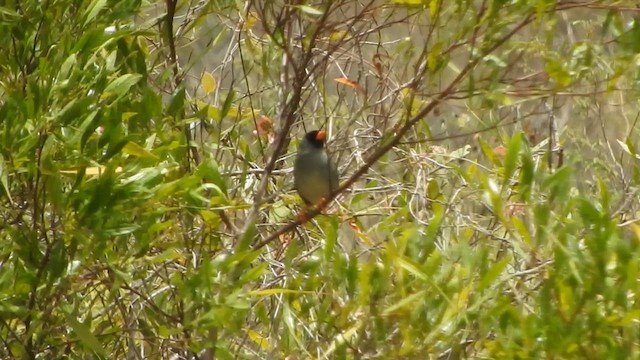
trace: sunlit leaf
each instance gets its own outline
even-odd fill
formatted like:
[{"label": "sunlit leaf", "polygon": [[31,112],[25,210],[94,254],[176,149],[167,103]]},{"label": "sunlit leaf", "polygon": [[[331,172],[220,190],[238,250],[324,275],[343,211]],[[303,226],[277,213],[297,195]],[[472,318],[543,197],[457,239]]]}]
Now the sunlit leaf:
[{"label": "sunlit leaf", "polygon": [[288,289],[284,289],[270,288],[272,289],[256,290],[250,291],[246,293],[247,295],[252,296],[267,296],[285,294],[313,294],[313,292],[311,291],[307,291]]},{"label": "sunlit leaf", "polygon": [[107,98],[113,96],[117,98],[121,98],[128,93],[132,86],[139,82],[143,75],[137,74],[125,74],[115,79],[109,83],[102,94],[102,98]]},{"label": "sunlit leaf", "polygon": [[[414,6],[426,4],[424,2],[428,0],[391,0],[392,4],[393,3],[404,5]],[[437,1],[430,1],[434,3]]]},{"label": "sunlit leaf", "polygon": [[307,5],[291,5],[301,10],[304,13],[314,16],[319,16],[323,15],[323,11],[320,10],[314,7]]},{"label": "sunlit leaf", "polygon": [[124,153],[135,156],[139,158],[155,160],[159,160],[159,158],[155,155],[136,143],[132,142],[128,142],[122,149]]},{"label": "sunlit leaf", "polygon": [[251,329],[247,329],[246,332],[249,338],[252,341],[261,348],[266,350],[270,350],[269,343],[267,338],[261,335],[256,331]]},{"label": "sunlit leaf", "polygon": [[107,4],[107,0],[93,0],[89,5],[85,13],[85,18],[84,25],[86,25],[90,22],[95,19],[95,18],[102,9],[104,9]]},{"label": "sunlit leaf", "polygon": [[204,72],[202,76],[201,83],[201,85],[203,89],[206,94],[209,94],[216,90],[217,84],[216,80],[211,73],[207,72]]}]

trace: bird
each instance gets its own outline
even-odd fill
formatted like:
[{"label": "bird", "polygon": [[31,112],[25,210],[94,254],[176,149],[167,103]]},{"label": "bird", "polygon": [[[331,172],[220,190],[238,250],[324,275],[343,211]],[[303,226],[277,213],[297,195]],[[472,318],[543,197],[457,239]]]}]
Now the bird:
[{"label": "bird", "polygon": [[339,188],[339,175],[337,167],[330,157],[325,148],[327,135],[325,131],[315,130],[306,133],[299,143],[298,150],[294,164],[294,185],[297,192],[307,206],[316,206],[321,210],[326,205],[326,201],[330,194]]}]

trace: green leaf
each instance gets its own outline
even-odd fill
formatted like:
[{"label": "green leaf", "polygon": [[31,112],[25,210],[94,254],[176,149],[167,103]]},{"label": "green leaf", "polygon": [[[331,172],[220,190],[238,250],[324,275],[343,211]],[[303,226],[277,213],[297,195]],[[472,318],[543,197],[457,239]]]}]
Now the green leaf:
[{"label": "green leaf", "polygon": [[186,176],[180,179],[169,182],[158,186],[155,190],[155,196],[157,200],[163,199],[179,192],[185,191],[193,188],[200,183],[200,179],[193,175],[189,176]]},{"label": "green leaf", "polygon": [[568,197],[570,193],[571,168],[567,167],[562,167],[553,174],[546,179],[543,183],[543,188],[549,189],[551,198],[554,199],[554,198],[562,201]]},{"label": "green leaf", "polygon": [[2,187],[3,193],[6,194],[10,204],[14,205],[11,195],[8,183],[8,179],[7,177],[8,171],[5,170],[5,163],[3,155],[0,152],[0,184]]},{"label": "green leaf", "polygon": [[77,59],[77,54],[73,53],[64,61],[58,73],[57,81],[61,81],[68,78],[70,74],[72,67],[76,65]]},{"label": "green leaf", "polygon": [[182,118],[182,113],[184,109],[184,105],[186,94],[185,90],[182,86],[179,90],[177,90],[173,96],[167,109],[167,113],[175,118]]},{"label": "green leaf", "polygon": [[545,70],[549,76],[559,87],[563,88],[568,86],[572,83],[572,79],[569,73],[559,61],[555,59],[547,59],[545,66]]},{"label": "green leaf", "polygon": [[632,54],[636,54],[640,53],[640,20],[636,19],[631,21],[631,27],[619,36],[618,42],[621,48],[627,52]]},{"label": "green leaf", "polygon": [[359,271],[358,266],[358,258],[353,255],[348,255],[348,261],[346,271],[344,275],[346,279],[346,288],[348,296],[352,298],[354,297],[356,292],[358,280],[358,275]]},{"label": "green leaf", "polygon": [[417,278],[425,282],[429,282],[429,277],[419,266],[419,265],[407,257],[399,256],[396,260],[398,267],[405,270]]},{"label": "green leaf", "polygon": [[515,171],[518,157],[519,157],[522,140],[522,133],[518,132],[512,136],[511,140],[507,149],[507,153],[505,158],[503,180],[503,186],[507,186],[510,182],[512,176]]},{"label": "green leaf", "polygon": [[69,313],[65,313],[65,317],[68,324],[82,344],[96,353],[100,356],[104,358],[108,358],[108,354],[91,330],[91,329],[86,326],[78,321],[75,316]]},{"label": "green leaf", "polygon": [[223,195],[227,195],[227,186],[222,176],[219,171],[218,163],[212,158],[209,158],[202,163],[198,168],[195,173],[198,177],[207,182],[211,182],[218,187],[221,191]]},{"label": "green leaf", "polygon": [[122,149],[123,153],[135,156],[142,159],[159,160],[159,158],[155,155],[136,143],[129,141]]},{"label": "green leaf", "polygon": [[438,70],[442,69],[446,62],[445,60],[448,59],[442,54],[443,48],[443,42],[436,42],[433,46],[429,48],[427,59],[427,64],[429,71],[433,74],[437,72]]},{"label": "green leaf", "polygon": [[108,98],[114,96],[118,99],[122,98],[123,96],[127,95],[132,86],[139,82],[143,75],[137,74],[125,74],[115,79],[108,84],[103,93],[101,97],[104,98]]},{"label": "green leaf", "polygon": [[86,111],[96,100],[85,96],[85,98],[73,99],[68,103],[55,115],[60,123],[63,125],[73,124],[80,118],[86,114]]},{"label": "green leaf", "polygon": [[85,26],[90,22],[95,19],[99,12],[103,9],[104,9],[107,4],[107,0],[94,0],[88,7],[85,13],[85,19],[84,24]]},{"label": "green leaf", "polygon": [[495,155],[493,150],[485,141],[480,138],[479,137],[478,141],[483,154],[484,154],[491,163],[498,165],[500,165],[500,161],[498,159]]},{"label": "green leaf", "polygon": [[64,210],[66,197],[63,193],[63,184],[59,173],[55,173],[50,176],[46,176],[46,186],[50,202],[58,210]]},{"label": "green leaf", "polygon": [[609,209],[610,205],[610,199],[609,190],[607,184],[599,177],[598,176],[597,181],[601,199],[601,204],[603,209]]},{"label": "green leaf", "polygon": [[505,257],[493,265],[484,275],[480,281],[478,287],[478,291],[482,291],[491,285],[498,276],[503,272],[506,267],[512,260],[510,256],[505,256]]},{"label": "green leaf", "polygon": [[240,253],[244,251],[248,251],[249,250],[257,235],[257,229],[254,222],[247,227],[247,229],[238,242],[236,248],[236,253]]},{"label": "green leaf", "polygon": [[235,93],[236,92],[231,89],[227,95],[227,96],[224,103],[220,113],[220,120],[224,118],[228,115],[232,105],[235,98]]},{"label": "green leaf", "polygon": [[311,295],[315,293],[312,291],[307,291],[290,289],[276,288],[268,288],[270,289],[255,290],[249,291],[245,294],[248,296],[254,296],[259,297],[277,295],[288,294],[305,295]]},{"label": "green leaf", "polygon": [[304,13],[314,16],[319,16],[323,15],[324,12],[311,6],[305,5],[293,5],[291,6],[299,9]]},{"label": "green leaf", "polygon": [[78,134],[71,139],[70,144],[74,146],[79,142],[79,146],[81,150],[83,149],[91,137],[91,136],[95,134],[97,135],[95,131],[98,127],[102,119],[99,111],[95,110],[86,115],[85,119],[82,122],[78,130]]},{"label": "green leaf", "polygon": [[335,255],[335,246],[338,239],[338,227],[339,229],[338,219],[335,217],[330,217],[328,222],[324,223],[323,229],[325,229],[325,240],[323,252],[324,260],[328,264]]},{"label": "green leaf", "polygon": [[401,300],[394,304],[386,308],[382,313],[383,316],[389,316],[393,314],[397,311],[404,308],[409,307],[407,306],[415,307],[417,303],[423,302],[426,291],[422,290],[415,293],[405,297]]},{"label": "green leaf", "polygon": [[535,170],[535,165],[533,160],[532,155],[529,151],[526,151],[521,154],[521,169],[519,181],[519,188],[520,198],[524,201],[528,201],[530,198],[534,180]]},{"label": "green leaf", "polygon": [[247,271],[244,272],[238,280],[239,284],[247,284],[257,280],[262,277],[265,273],[269,263],[263,262],[256,266],[251,268]]},{"label": "green leaf", "polygon": [[23,16],[22,16],[13,10],[3,6],[1,6],[0,9],[0,20],[6,24],[6,23],[11,22],[16,22],[20,20]]},{"label": "green leaf", "polygon": [[444,216],[444,207],[435,207],[433,215],[429,221],[425,238],[430,243],[434,243],[438,233],[440,230],[440,226],[443,220]]}]

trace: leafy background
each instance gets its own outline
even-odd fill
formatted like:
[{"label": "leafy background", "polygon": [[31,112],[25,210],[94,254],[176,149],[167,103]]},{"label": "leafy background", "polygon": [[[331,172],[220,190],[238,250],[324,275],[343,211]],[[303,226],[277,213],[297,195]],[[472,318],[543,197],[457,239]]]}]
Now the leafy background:
[{"label": "leafy background", "polygon": [[[0,5],[0,332],[2,358],[257,358],[272,359],[335,358],[575,358],[586,359],[631,358],[639,351],[638,269],[640,256],[637,195],[640,178],[637,160],[640,36],[637,3],[630,1],[443,1],[433,0],[288,2],[284,1],[26,1]],[[343,187],[331,209],[300,225],[296,215],[301,203],[292,189],[291,158],[303,133],[320,127],[332,134],[328,147],[341,169]]]}]

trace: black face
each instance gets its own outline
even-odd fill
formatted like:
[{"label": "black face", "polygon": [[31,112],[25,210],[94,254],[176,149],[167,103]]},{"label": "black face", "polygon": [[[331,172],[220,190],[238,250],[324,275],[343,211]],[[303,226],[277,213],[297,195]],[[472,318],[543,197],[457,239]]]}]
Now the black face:
[{"label": "black face", "polygon": [[320,149],[324,147],[324,139],[318,139],[318,135],[319,131],[317,130],[316,130],[308,132],[305,136],[305,137],[309,143],[315,147]]}]

